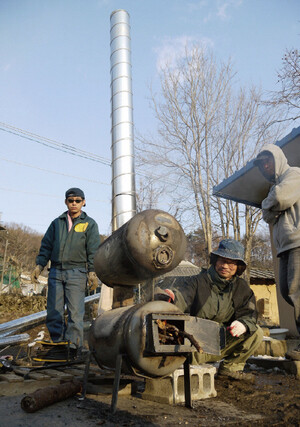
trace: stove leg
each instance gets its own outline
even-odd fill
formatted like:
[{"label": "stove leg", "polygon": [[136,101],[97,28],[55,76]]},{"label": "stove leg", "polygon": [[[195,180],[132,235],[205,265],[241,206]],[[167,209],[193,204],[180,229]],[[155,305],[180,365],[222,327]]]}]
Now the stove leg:
[{"label": "stove leg", "polygon": [[114,413],[116,412],[116,408],[117,404],[119,387],[120,381],[121,370],[122,364],[122,356],[120,353],[117,357],[116,364],[115,376],[113,386],[113,390],[111,406],[111,412]]},{"label": "stove leg", "polygon": [[184,363],[184,384],[185,402],[185,406],[189,408],[190,408],[194,407],[192,406],[191,387],[190,368],[190,363],[189,356],[188,356]]},{"label": "stove leg", "polygon": [[82,392],[80,397],[79,400],[84,400],[86,395],[87,386],[89,371],[91,359],[92,353],[93,352],[89,351],[86,359],[85,366],[85,371],[83,381]]}]

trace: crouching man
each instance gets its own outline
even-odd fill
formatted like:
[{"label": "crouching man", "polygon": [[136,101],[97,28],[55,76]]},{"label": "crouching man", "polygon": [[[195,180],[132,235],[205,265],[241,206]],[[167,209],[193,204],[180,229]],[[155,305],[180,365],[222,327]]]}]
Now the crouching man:
[{"label": "crouching man", "polygon": [[263,332],[257,324],[257,312],[255,295],[245,280],[239,277],[244,272],[246,265],[244,258],[244,247],[237,241],[231,239],[221,240],[217,250],[213,251],[210,256],[211,266],[207,269],[203,269],[198,275],[187,277],[167,278],[160,282],[155,294],[155,299],[167,299],[172,302],[184,312],[197,317],[217,322],[226,329],[226,345],[221,351],[221,356],[216,356],[207,354],[193,353],[192,365],[222,360],[218,372],[218,376],[227,377],[232,379],[252,381],[252,376],[243,372],[246,361],[255,351],[263,340]]}]

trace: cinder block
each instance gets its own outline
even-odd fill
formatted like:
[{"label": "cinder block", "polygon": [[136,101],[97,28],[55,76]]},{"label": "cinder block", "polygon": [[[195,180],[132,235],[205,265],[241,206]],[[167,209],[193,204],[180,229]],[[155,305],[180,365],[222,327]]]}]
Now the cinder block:
[{"label": "cinder block", "polygon": [[[143,399],[169,404],[185,403],[184,382],[184,369],[177,369],[174,373],[163,378],[153,379],[147,378],[145,382],[145,389],[142,395]],[[214,376],[216,372],[216,368],[212,365],[204,364],[202,365],[190,367],[191,387],[191,394],[192,400],[199,400],[217,396],[214,381]]]},{"label": "cinder block", "polygon": [[287,352],[287,342],[284,340],[280,340],[269,338],[267,338],[262,341],[260,345],[256,350],[254,354],[254,356],[262,355],[266,355],[274,357],[284,357],[286,352]]}]

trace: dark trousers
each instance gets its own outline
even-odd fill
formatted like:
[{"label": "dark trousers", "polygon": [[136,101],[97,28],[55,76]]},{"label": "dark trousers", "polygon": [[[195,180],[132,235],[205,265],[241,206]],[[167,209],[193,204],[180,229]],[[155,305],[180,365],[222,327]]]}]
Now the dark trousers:
[{"label": "dark trousers", "polygon": [[[68,340],[76,347],[81,347],[83,344],[83,329],[84,307],[84,301],[87,278],[87,274],[85,270],[76,268],[75,269],[63,270],[54,267],[50,269],[48,281],[47,315],[46,320],[46,324],[53,342]],[[65,322],[65,305],[67,309],[67,322]]]},{"label": "dark trousers", "polygon": [[280,290],[283,297],[288,303],[294,307],[295,318],[297,329],[300,336],[300,247],[297,247],[281,254],[280,259],[279,279],[280,285]]}]

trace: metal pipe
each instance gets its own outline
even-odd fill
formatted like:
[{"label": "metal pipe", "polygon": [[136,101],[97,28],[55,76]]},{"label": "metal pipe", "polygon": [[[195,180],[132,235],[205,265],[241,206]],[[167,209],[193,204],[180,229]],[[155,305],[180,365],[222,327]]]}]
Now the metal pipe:
[{"label": "metal pipe", "polygon": [[15,345],[24,342],[28,341],[30,338],[31,337],[27,334],[18,334],[20,335],[9,336],[0,339],[0,347],[4,347],[8,345]]},{"label": "metal pipe", "polygon": [[110,20],[111,24],[110,35],[111,56],[110,61],[111,67],[110,71],[111,75],[111,114],[112,128],[111,130],[112,142],[112,231],[116,230],[136,214],[136,203],[135,182],[134,159],[133,126],[132,76],[131,73],[131,47],[129,14],[124,10],[117,10],[111,13]]},{"label": "metal pipe", "polygon": [[[37,325],[44,322],[46,318],[47,311],[46,310],[26,316],[17,319],[1,324],[0,325],[0,334],[4,332],[6,332],[10,331],[10,333],[11,333],[29,326]],[[95,301],[100,298],[100,293],[99,293],[85,297],[85,304]]]},{"label": "metal pipe", "polygon": [[[111,133],[112,143],[111,147],[112,153],[112,231],[115,231],[133,217],[136,212],[136,202],[134,160],[133,125],[132,78],[131,73],[131,47],[129,14],[124,10],[115,10],[110,17],[110,37],[111,55],[110,59],[111,89]],[[126,295],[116,287],[112,293],[112,289],[103,284],[100,298],[98,311],[101,312],[116,306],[131,303],[133,299],[133,295],[132,290],[127,290]]]}]

